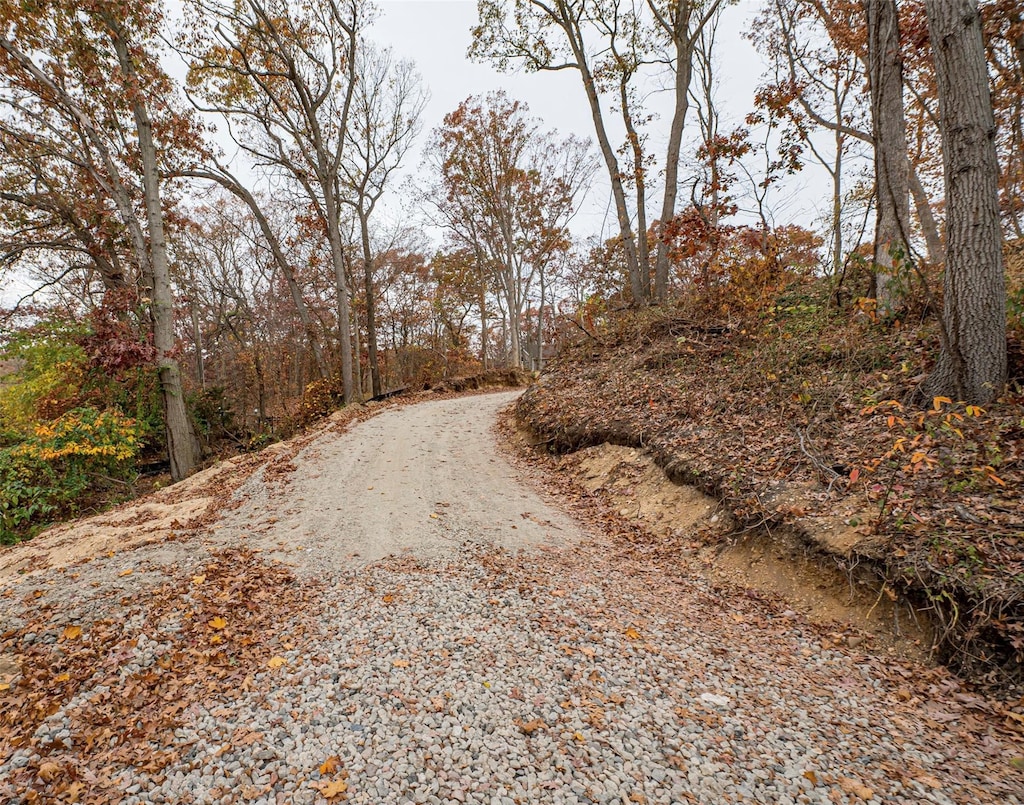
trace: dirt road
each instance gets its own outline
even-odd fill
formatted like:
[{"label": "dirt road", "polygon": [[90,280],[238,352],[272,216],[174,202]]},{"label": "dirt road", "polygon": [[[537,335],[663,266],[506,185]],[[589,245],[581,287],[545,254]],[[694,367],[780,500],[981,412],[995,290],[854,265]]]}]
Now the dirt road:
[{"label": "dirt road", "polygon": [[292,458],[293,469],[285,475],[274,473],[275,465],[255,474],[236,494],[239,508],[228,511],[212,529],[218,540],[230,545],[240,541],[302,567],[302,556],[338,569],[356,567],[393,554],[434,560],[453,553],[464,541],[477,542],[512,549],[542,544],[556,545],[578,537],[578,525],[538,497],[537,490],[522,483],[518,474],[494,448],[493,428],[498,410],[512,401],[519,392],[505,392],[473,397],[437,400],[410,406],[396,406],[341,433],[329,433]]},{"label": "dirt road", "polygon": [[263,453],[258,472],[241,460],[131,507],[69,527],[3,555],[0,575],[0,801],[145,804],[479,803],[726,804],[1023,803],[1024,751],[1016,711],[978,697],[939,670],[874,657],[845,626],[815,627],[781,602],[711,583],[697,563],[670,566],[639,546],[574,521],[536,491],[497,451],[491,429],[496,414],[514,392],[393,407],[340,433],[334,427]]}]

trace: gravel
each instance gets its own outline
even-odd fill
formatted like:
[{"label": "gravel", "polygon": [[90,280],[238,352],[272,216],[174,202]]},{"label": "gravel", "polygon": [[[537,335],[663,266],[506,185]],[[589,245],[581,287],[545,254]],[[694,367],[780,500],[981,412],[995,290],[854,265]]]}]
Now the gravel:
[{"label": "gravel", "polygon": [[[523,486],[506,492],[535,524],[560,523],[549,548],[533,533],[522,551],[476,538],[469,521],[457,520],[449,507],[423,555],[390,556],[371,562],[338,561],[350,546],[340,523],[289,546],[275,529],[273,545],[299,576],[316,582],[320,591],[294,620],[305,625],[281,656],[285,664],[256,671],[248,689],[217,690],[190,707],[154,748],[173,750],[176,759],[167,767],[110,769],[126,803],[482,803],[769,803],[1022,803],[1024,786],[1011,761],[1018,752],[973,715],[945,701],[922,701],[921,668],[891,666],[870,655],[826,647],[820,631],[778,607],[712,587],[699,576],[675,577],[622,555],[604,539],[568,529],[565,518]],[[169,568],[147,570],[139,549],[136,575],[120,578],[122,596],[113,591],[116,568],[97,561],[103,592],[54,585],[53,596],[70,604],[65,623],[89,622],[102,614],[124,616],[126,633],[138,637],[123,660],[125,678],[142,673],[173,647],[174,623],[156,629],[126,602]],[[60,737],[75,751],[72,713],[104,690],[87,687],[42,723],[36,737],[42,744]],[[5,776],[39,761],[38,742],[0,757],[0,799],[5,792]],[[212,542],[199,538],[179,544],[178,576],[197,572]],[[449,428],[453,403],[471,407],[481,397],[441,405]],[[905,679],[915,695],[908,698],[893,680]],[[473,474],[444,481],[473,486]],[[250,493],[264,508],[274,495]],[[357,536],[364,551],[373,541],[363,530]],[[425,494],[431,512],[439,496]],[[484,406],[492,417],[498,400]]]}]

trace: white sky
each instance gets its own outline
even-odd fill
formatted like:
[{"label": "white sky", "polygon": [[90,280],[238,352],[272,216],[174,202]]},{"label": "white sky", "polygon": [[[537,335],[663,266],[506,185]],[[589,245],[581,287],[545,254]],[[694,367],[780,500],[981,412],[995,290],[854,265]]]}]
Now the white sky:
[{"label": "white sky", "polygon": [[[564,136],[571,133],[594,141],[592,120],[578,75],[572,70],[541,73],[501,73],[489,65],[470,62],[465,56],[471,40],[470,30],[476,21],[476,0],[377,0],[381,15],[369,34],[376,42],[393,47],[396,56],[414,61],[432,95],[423,117],[424,129],[404,168],[408,176],[420,168],[420,150],[433,128],[465,98],[501,88],[514,98],[526,102],[532,114]],[[718,30],[719,96],[723,111],[723,131],[738,125],[753,107],[753,95],[766,66],[744,35],[762,3],[742,0],[727,10]],[[602,162],[590,193],[572,227],[577,235],[611,234],[615,213],[609,209],[609,192]],[[815,217],[816,199],[824,199],[829,190],[823,179],[806,171],[792,185],[786,211],[780,211],[780,220],[797,219],[806,224]],[[651,146],[662,161],[671,100],[666,92],[649,95],[650,107],[661,115],[651,126]],[[691,110],[686,129],[693,133],[697,122]],[[394,196],[387,210],[390,216],[398,214]],[[614,124],[616,117],[611,107],[606,105],[607,118]],[[649,195],[660,202],[660,187]]]}]

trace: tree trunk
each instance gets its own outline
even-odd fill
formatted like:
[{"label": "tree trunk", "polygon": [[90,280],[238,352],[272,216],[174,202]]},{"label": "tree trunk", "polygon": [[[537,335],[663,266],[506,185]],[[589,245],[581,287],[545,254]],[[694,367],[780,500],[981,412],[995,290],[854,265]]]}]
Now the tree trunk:
[{"label": "tree trunk", "polygon": [[995,147],[995,127],[980,17],[975,0],[928,0],[925,5],[937,76],[946,194],[947,253],[944,280],[944,343],[937,365],[927,384],[927,391],[978,404],[988,403],[1002,393],[1007,377],[1006,322],[1006,292],[1001,241],[998,195],[999,168]]},{"label": "tree trunk", "polygon": [[[678,191],[678,174],[682,139],[688,107],[689,92],[692,70],[693,42],[689,32],[689,22],[692,6],[686,2],[678,2],[674,11],[673,22],[673,38],[675,49],[674,90],[675,94],[673,115],[670,127],[665,170],[665,187],[660,220],[660,227],[667,227],[674,217]],[[669,269],[669,243],[659,236],[655,262],[654,298],[659,301],[666,300]]]},{"label": "tree trunk", "polygon": [[335,276],[338,317],[338,332],[343,398],[345,406],[355,402],[362,394],[357,392],[353,371],[353,357],[349,285],[346,273],[346,260],[343,247],[338,216],[340,211],[333,200],[325,200],[327,216],[328,239]]},{"label": "tree trunk", "polygon": [[372,396],[376,397],[383,392],[378,360],[374,291],[373,282],[373,261],[367,217],[361,209],[359,214],[364,266],[364,282],[366,298],[367,340],[369,371],[370,371]]},{"label": "tree trunk", "polygon": [[934,216],[930,200],[924,188],[917,170],[911,164],[909,173],[910,189],[921,230],[925,240],[928,260],[932,265],[939,265],[943,263],[945,258],[943,246],[938,225]]},{"label": "tree trunk", "polygon": [[609,175],[619,228],[619,232],[622,239],[633,302],[637,305],[644,305],[648,300],[644,289],[643,274],[648,272],[648,266],[640,264],[635,237],[633,232],[620,169],[614,148],[611,143],[606,128],[595,80],[586,61],[586,55],[573,36],[569,36],[591,112],[599,147]]},{"label": "tree trunk", "polygon": [[909,232],[909,168],[903,98],[903,68],[899,42],[899,22],[896,0],[865,0],[868,35],[868,69],[872,116],[872,131],[875,153],[876,222],[874,243],[875,293],[879,314],[890,313],[894,307],[893,268],[893,252],[906,252],[906,237]]},{"label": "tree trunk", "polygon": [[139,92],[135,67],[119,24],[111,20],[107,22],[120,65],[126,76],[135,84],[132,110],[138,136],[148,233],[148,262],[152,273],[153,285],[151,309],[152,313],[153,340],[161,392],[165,410],[165,429],[172,481],[179,481],[191,474],[201,458],[201,449],[185,404],[180,369],[175,356],[174,310],[160,190],[158,159],[148,110]]}]

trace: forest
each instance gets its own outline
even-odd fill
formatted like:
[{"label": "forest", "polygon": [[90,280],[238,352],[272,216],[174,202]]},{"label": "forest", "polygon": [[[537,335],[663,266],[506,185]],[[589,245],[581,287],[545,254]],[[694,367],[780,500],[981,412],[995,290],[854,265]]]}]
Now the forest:
[{"label": "forest", "polygon": [[[786,351],[785,339],[822,342],[834,364],[895,375],[884,389],[859,387],[858,407],[910,425],[872,453],[828,472],[851,484],[883,464],[906,474],[962,471],[939,436],[955,432],[972,445],[960,484],[999,491],[1020,471],[1020,450],[998,448],[1020,428],[1017,353],[1024,309],[1024,13],[1015,1],[764,0],[750,34],[766,68],[741,126],[722,116],[715,87],[728,62],[717,43],[726,0],[481,0],[467,58],[507,71],[572,73],[593,119],[591,140],[550,130],[520,101],[500,90],[468,97],[428,131],[422,116],[430,93],[415,65],[367,37],[377,10],[366,0],[192,0],[167,8],[157,0],[0,0],[0,288],[3,292],[0,368],[0,542],[18,541],[50,524],[187,476],[212,457],[260,448],[339,406],[502,367],[538,372],[571,359],[566,344],[607,345],[623,322],[656,321],[682,346],[689,332],[741,335],[760,350]],[[782,192],[791,176],[813,167],[825,214],[815,222],[788,220]],[[758,386],[722,392],[760,396],[764,383],[806,407],[814,391],[796,366],[785,379],[763,362]],[[571,226],[587,192],[608,192],[609,233],[580,233]],[[413,211],[399,222],[381,213],[391,198]],[[673,416],[713,417],[721,399]],[[424,156],[413,181],[405,178],[415,148]],[[965,417],[988,434],[963,436]],[[917,411],[938,413],[916,430]],[[868,349],[875,364],[854,366]]]}]

